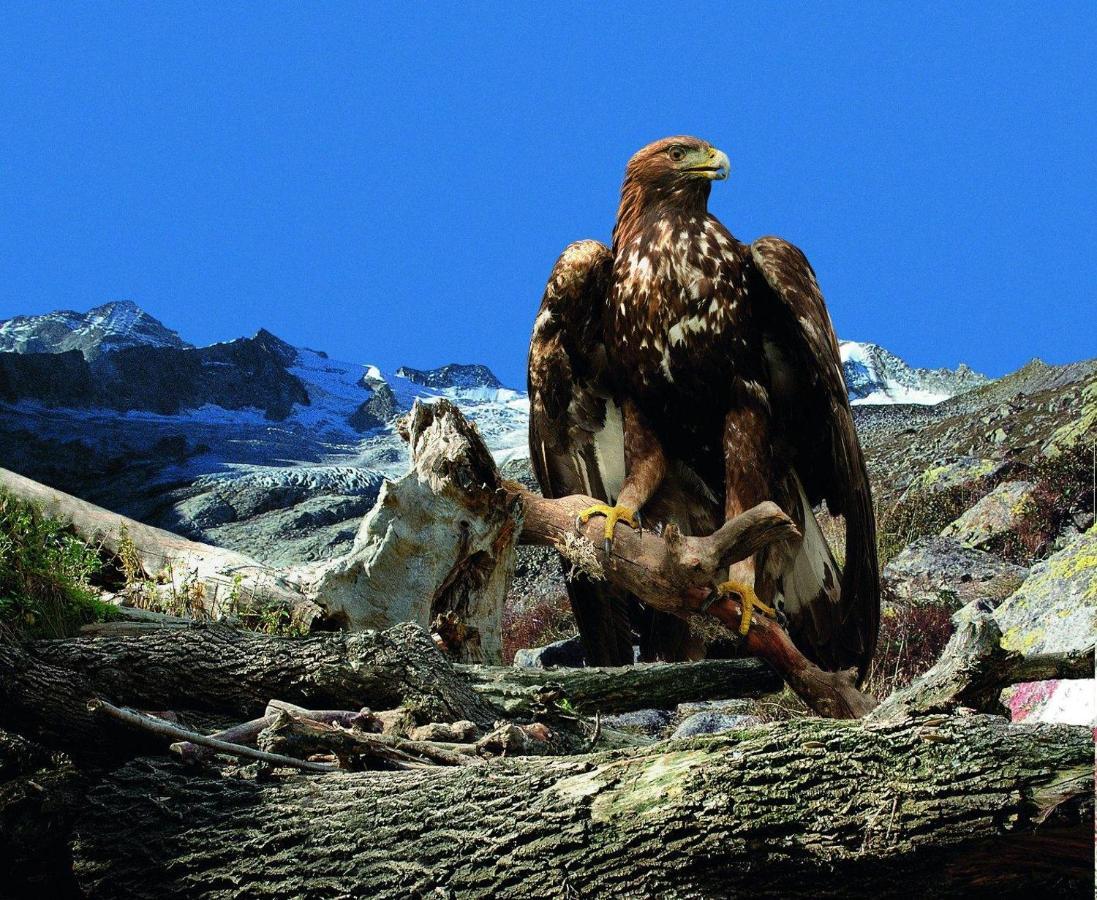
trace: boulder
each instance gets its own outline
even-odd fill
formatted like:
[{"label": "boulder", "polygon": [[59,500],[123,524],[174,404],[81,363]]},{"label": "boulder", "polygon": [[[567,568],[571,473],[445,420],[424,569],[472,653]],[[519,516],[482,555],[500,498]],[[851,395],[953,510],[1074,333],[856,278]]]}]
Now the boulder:
[{"label": "boulder", "polygon": [[996,606],[1019,587],[1029,572],[1026,568],[1005,561],[989,553],[964,546],[954,537],[931,536],[917,539],[886,565],[881,574],[884,602],[893,604],[938,605],[954,611],[975,600],[985,600]]},{"label": "boulder", "polygon": [[716,712],[699,712],[683,720],[674,731],[671,737],[677,739],[685,738],[708,734],[718,734],[740,728],[748,728],[761,724],[761,720],[757,717],[745,715],[732,715]]},{"label": "boulder", "polygon": [[514,666],[522,668],[582,667],[586,665],[585,653],[578,635],[537,648],[520,649],[514,655]]},{"label": "boulder", "polygon": [[641,709],[602,717],[602,724],[608,728],[653,736],[658,736],[669,727],[673,719],[672,711],[659,709]]},{"label": "boulder", "polygon": [[[1026,654],[1034,654],[1091,650],[1097,639],[1097,527],[1092,527],[1061,551],[1035,566],[1021,587],[996,610],[995,616],[1003,633],[1002,646]],[[1097,725],[1095,702],[1096,683],[1092,680],[1042,682],[1019,685],[1011,690],[1007,699],[1015,720],[1063,722],[1093,726]]]},{"label": "boulder", "polygon": [[931,467],[913,480],[907,489],[907,494],[922,493],[939,493],[948,492],[961,488],[983,488],[983,492],[1006,476],[1017,465],[1009,460],[968,456],[963,456],[952,461]]},{"label": "boulder", "polygon": [[1007,481],[998,485],[942,531],[942,536],[954,538],[966,546],[985,550],[1001,546],[1010,535],[1016,535],[1033,525],[1038,513],[1035,497],[1036,485],[1028,481]]}]

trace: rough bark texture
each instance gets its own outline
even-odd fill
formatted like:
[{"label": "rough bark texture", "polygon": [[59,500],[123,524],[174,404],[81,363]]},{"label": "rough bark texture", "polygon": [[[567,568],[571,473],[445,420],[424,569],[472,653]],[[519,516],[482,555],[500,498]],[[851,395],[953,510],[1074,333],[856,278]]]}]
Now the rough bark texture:
[{"label": "rough bark texture", "polygon": [[117,704],[153,710],[171,708],[227,712],[246,718],[258,716],[272,698],[314,708],[385,709],[403,705],[413,710],[422,721],[470,720],[489,726],[498,712],[457,675],[423,630],[407,623],[382,632],[319,635],[302,639],[281,639],[215,626],[161,630],[120,638],[81,638],[33,643],[33,655],[0,642],[0,724],[44,724],[66,746],[85,744],[106,732],[118,736],[119,728],[87,713],[86,700],[95,695]]},{"label": "rough bark texture", "polygon": [[241,607],[283,605],[292,612],[296,620],[307,625],[321,610],[288,579],[286,571],[268,566],[243,554],[188,540],[172,533],[117,514],[4,469],[0,469],[0,486],[18,497],[40,504],[49,516],[68,521],[81,539],[115,557],[122,551],[123,537],[136,554],[144,576],[158,593],[186,596],[212,616],[227,612],[231,598]]},{"label": "rough bark texture", "polygon": [[539,709],[547,695],[565,696],[578,711],[588,714],[599,712],[608,714],[648,708],[667,709],[686,702],[757,696],[780,690],[783,683],[779,675],[764,663],[750,659],[708,660],[694,663],[648,664],[619,668],[537,669],[473,666],[458,666],[458,672],[470,680],[475,689],[509,714],[529,714]]},{"label": "rough bark texture", "polygon": [[17,735],[0,730],[0,874],[0,896],[17,885],[46,897],[77,895],[71,871],[70,829],[87,786],[86,781],[65,758]]},{"label": "rough bark texture", "polygon": [[345,621],[352,629],[388,627],[395,622],[410,621],[429,628],[439,617],[451,619],[460,635],[448,648],[456,659],[475,662],[498,662],[501,655],[501,620],[504,600],[513,568],[522,506],[501,490],[500,474],[480,436],[452,403],[442,400],[430,404],[416,403],[407,422],[413,468],[402,479],[384,484],[377,504],[363,522],[349,554],[316,566],[312,574],[302,574],[308,594],[334,619]]},{"label": "rough bark texture", "polygon": [[780,723],[727,736],[652,746],[643,750],[565,759],[527,758],[503,761],[490,768],[304,776],[261,782],[238,776],[194,775],[167,761],[136,760],[92,790],[74,850],[77,878],[91,897],[159,897],[176,892],[216,897],[579,897],[885,897],[1030,894],[1039,888],[1072,891],[1092,888],[1093,749],[1088,728],[1013,725],[992,716],[952,716],[928,725],[912,721],[884,724],[814,720]]}]

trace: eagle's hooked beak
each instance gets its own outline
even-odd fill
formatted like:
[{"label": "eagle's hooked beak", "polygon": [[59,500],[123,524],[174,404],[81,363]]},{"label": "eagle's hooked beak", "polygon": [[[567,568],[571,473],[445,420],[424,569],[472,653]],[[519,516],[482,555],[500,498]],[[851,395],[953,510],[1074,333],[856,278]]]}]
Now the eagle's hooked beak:
[{"label": "eagle's hooked beak", "polygon": [[728,177],[730,170],[730,161],[726,154],[712,147],[708,147],[707,150],[696,151],[696,156],[689,160],[690,165],[684,170],[697,175],[712,180],[723,180]]}]

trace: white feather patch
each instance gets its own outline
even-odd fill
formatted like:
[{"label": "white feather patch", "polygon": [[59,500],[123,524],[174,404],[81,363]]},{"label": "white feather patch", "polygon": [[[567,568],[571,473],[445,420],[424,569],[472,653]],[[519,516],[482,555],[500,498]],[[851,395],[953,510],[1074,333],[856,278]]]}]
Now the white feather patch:
[{"label": "white feather patch", "polygon": [[607,399],[606,405],[605,424],[594,436],[594,448],[598,466],[607,495],[607,501],[614,504],[622,489],[625,476],[623,421],[620,407]]}]

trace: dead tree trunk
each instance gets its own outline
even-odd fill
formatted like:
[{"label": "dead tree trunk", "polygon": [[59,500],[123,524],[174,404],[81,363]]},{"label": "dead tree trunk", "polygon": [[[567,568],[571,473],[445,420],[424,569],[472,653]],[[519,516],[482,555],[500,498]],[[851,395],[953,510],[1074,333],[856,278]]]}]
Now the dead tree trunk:
[{"label": "dead tree trunk", "polygon": [[407,420],[407,437],[411,450],[412,468],[401,480],[385,483],[377,504],[362,523],[352,548],[346,555],[313,567],[301,567],[295,576],[329,617],[354,629],[386,627],[406,620],[440,632],[453,658],[470,662],[499,662],[501,651],[501,622],[504,599],[513,569],[522,506],[503,491],[500,475],[480,435],[448,400],[427,404],[417,402]]},{"label": "dead tree trunk", "polygon": [[662,896],[865,897],[954,896],[967,890],[1005,895],[1092,887],[1093,762],[1090,731],[1070,726],[1012,726],[999,718],[975,715],[877,725],[821,720],[788,722],[739,734],[595,756],[563,759],[524,758],[494,763],[489,776],[480,768],[294,777],[269,781],[192,774],[169,762],[138,760],[111,775],[91,792],[74,851],[77,878],[90,897],[188,895],[282,897],[561,897]]}]

